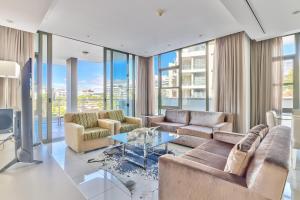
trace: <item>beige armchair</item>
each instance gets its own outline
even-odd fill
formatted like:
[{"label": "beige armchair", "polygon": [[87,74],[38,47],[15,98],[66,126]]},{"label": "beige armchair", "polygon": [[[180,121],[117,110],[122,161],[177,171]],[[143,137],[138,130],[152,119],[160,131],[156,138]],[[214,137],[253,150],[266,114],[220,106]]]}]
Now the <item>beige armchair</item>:
[{"label": "beige armchair", "polygon": [[67,145],[72,149],[77,152],[84,152],[108,146],[114,143],[108,136],[113,135],[115,130],[114,122],[99,120],[97,113],[66,113],[64,116],[65,136],[65,140]]},{"label": "beige armchair", "polygon": [[142,126],[142,119],[135,117],[124,116],[124,114],[122,110],[114,110],[112,111],[102,111],[99,113],[99,117],[101,121],[107,121],[113,123],[114,123],[114,132],[115,134],[129,132],[135,129],[143,127]]}]

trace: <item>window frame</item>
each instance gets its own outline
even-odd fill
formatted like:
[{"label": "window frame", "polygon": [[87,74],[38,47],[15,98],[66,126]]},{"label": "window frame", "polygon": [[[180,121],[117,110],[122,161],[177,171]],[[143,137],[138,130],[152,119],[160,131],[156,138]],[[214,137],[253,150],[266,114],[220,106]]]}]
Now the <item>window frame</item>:
[{"label": "window frame", "polygon": [[[160,115],[162,114],[162,110],[169,109],[182,109],[183,105],[183,98],[182,100],[183,92],[183,75],[182,70],[186,70],[187,69],[183,69],[183,65],[182,50],[187,48],[205,44],[205,52],[206,54],[202,56],[205,57],[205,89],[205,110],[203,111],[209,111],[210,106],[209,97],[209,90],[210,86],[209,84],[210,80],[209,75],[209,43],[215,40],[211,40],[204,42],[200,43],[174,50],[166,52],[156,55],[154,55],[158,57],[158,114]],[[171,70],[174,69],[178,69],[179,71],[179,85],[176,87],[162,87],[162,72],[167,70]],[[178,89],[178,106],[168,106],[162,105],[162,89]],[[164,54],[172,52],[176,52],[177,50],[178,54],[178,65],[177,65],[170,67],[162,67],[161,64],[161,56]]]}]

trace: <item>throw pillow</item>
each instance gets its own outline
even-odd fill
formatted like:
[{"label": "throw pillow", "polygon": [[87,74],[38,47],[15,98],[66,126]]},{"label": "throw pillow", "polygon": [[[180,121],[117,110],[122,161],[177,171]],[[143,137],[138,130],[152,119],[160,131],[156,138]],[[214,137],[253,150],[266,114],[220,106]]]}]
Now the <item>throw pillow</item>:
[{"label": "throw pillow", "polygon": [[266,136],[269,130],[268,126],[264,124],[261,124],[257,125],[250,129],[248,133],[250,133],[255,134],[260,136],[261,140]]},{"label": "throw pillow", "polygon": [[251,159],[255,152],[260,142],[260,138],[258,135],[254,134],[248,134],[238,143],[234,146],[229,155],[225,166],[224,171],[233,174],[240,176],[244,175]]}]

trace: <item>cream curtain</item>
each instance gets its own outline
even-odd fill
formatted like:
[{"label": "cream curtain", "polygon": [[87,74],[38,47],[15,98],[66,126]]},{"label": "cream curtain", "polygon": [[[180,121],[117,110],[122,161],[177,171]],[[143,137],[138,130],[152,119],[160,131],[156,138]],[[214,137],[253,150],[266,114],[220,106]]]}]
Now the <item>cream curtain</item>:
[{"label": "cream curtain", "polygon": [[139,62],[137,72],[137,78],[136,95],[137,93],[136,102],[136,116],[146,115],[150,115],[154,114],[154,103],[153,99],[154,93],[154,81],[153,66],[153,62],[152,58],[140,57],[139,58]]},{"label": "cream curtain", "polygon": [[[33,58],[34,53],[33,46],[33,34],[26,32],[6,27],[0,26],[0,60],[4,60],[13,61],[17,62],[22,68],[26,62],[29,58]],[[19,80],[10,79],[8,82],[9,95],[8,98],[8,107],[14,108],[16,109],[20,109],[21,102],[20,97],[20,84]],[[0,77],[0,108],[5,107],[4,96],[5,96],[4,91],[4,79]]]},{"label": "cream curtain", "polygon": [[155,87],[154,72],[153,67],[154,69],[153,62],[153,57],[149,58],[147,59],[149,59],[148,72],[148,103],[148,115],[154,115],[155,113],[155,101],[157,101],[157,99],[155,99]]},{"label": "cream curtain", "polygon": [[137,72],[136,99],[136,116],[140,117],[142,115],[147,115],[148,110],[147,105],[147,81],[148,63],[148,59],[144,57],[139,57]]},{"label": "cream curtain", "polygon": [[250,71],[251,99],[251,126],[253,126],[262,123],[266,123],[266,112],[271,110],[275,110],[277,112],[281,112],[281,103],[282,86],[281,88],[282,80],[282,38],[275,38],[267,40],[258,42],[254,41],[251,42],[251,67]]},{"label": "cream curtain", "polygon": [[214,71],[214,105],[215,111],[224,112],[229,112],[234,114],[234,131],[242,131],[244,127],[243,126],[244,115],[243,114],[243,97],[244,99],[243,90],[243,79],[244,57],[244,40],[246,36],[245,33],[241,32],[216,39],[215,54],[214,62],[215,66]]}]

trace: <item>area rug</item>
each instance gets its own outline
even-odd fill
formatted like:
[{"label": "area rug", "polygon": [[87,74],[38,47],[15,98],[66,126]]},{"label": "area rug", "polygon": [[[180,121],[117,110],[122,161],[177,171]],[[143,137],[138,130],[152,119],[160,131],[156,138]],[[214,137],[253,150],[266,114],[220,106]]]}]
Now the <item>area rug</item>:
[{"label": "area rug", "polygon": [[[121,182],[132,197],[132,199],[152,199],[153,196],[157,196],[158,184],[158,161],[160,156],[157,154],[165,154],[165,148],[159,148],[155,149],[155,153],[149,153],[147,159],[147,165],[146,169],[145,169],[122,158],[122,150],[120,146],[110,147],[103,149],[95,156],[91,158],[87,161],[89,165],[95,166],[100,169],[107,171],[117,178]],[[143,163],[143,152],[142,148],[133,146],[127,146],[126,149],[126,157],[137,162],[141,164]],[[180,155],[189,150],[189,148],[174,144],[169,143],[169,154]]]},{"label": "area rug", "polygon": [[[87,162],[91,163],[94,162],[98,162],[101,168],[106,170],[115,175],[125,177],[129,177],[133,176],[137,174],[145,178],[153,180],[157,180],[158,172],[158,160],[160,156],[166,153],[164,149],[156,149],[152,152],[148,154],[147,159],[147,165],[146,169],[134,163],[137,163],[143,166],[144,161],[143,156],[143,151],[142,147],[130,146],[126,147],[126,154],[123,158],[122,153],[122,149],[121,146],[113,147],[107,149],[103,151],[102,155],[99,155],[99,158],[91,159]],[[127,161],[128,159],[133,160],[134,162]],[[167,152],[174,155],[172,151]]]}]

